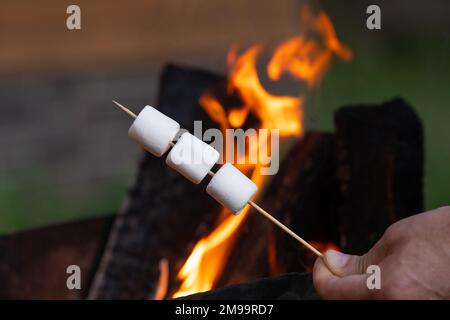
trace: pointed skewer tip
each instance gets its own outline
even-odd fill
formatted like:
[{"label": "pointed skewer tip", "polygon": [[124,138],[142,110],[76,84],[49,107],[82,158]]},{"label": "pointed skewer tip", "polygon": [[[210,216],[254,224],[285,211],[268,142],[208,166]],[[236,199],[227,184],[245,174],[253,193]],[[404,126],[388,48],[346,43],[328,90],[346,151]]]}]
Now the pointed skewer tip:
[{"label": "pointed skewer tip", "polygon": [[131,117],[136,118],[136,114],[135,114],[130,110],[121,104],[114,100],[111,101],[115,104],[125,112],[131,116]]}]

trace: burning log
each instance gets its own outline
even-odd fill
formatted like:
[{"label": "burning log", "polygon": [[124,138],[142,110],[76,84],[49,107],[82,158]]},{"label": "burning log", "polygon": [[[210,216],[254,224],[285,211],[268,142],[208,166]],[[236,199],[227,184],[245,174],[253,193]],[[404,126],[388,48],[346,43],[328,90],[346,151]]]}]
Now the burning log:
[{"label": "burning log", "polygon": [[[307,240],[319,244],[337,243],[339,239],[337,225],[338,184],[335,175],[335,148],[333,135],[324,133],[308,133],[293,146],[284,160],[279,172],[270,183],[263,198],[263,204],[276,217],[293,230],[301,235]],[[308,270],[315,258],[295,242],[287,235],[260,218],[256,213],[251,212],[244,225],[238,240],[239,244],[231,255],[227,267],[220,281],[219,286],[239,283],[281,273]],[[246,259],[245,264],[241,263],[244,255]]]},{"label": "burning log", "polygon": [[[357,253],[367,250],[391,222],[422,210],[422,130],[420,122],[412,109],[399,99],[377,107],[349,107],[340,109],[336,114],[337,135],[318,133],[308,133],[291,148],[279,171],[267,188],[263,203],[274,215],[306,238],[321,243],[337,243],[340,238],[344,250]],[[215,225],[220,209],[206,194],[175,173],[161,168],[163,164],[149,155],[142,160],[136,183],[130,190],[129,194],[109,236],[109,243],[104,251],[101,266],[96,272],[95,283],[90,289],[89,298],[143,298],[162,297],[176,288],[175,276],[196,241],[209,232]],[[93,273],[97,265],[96,255],[103,249],[103,233],[109,231],[112,220],[96,219],[89,221],[31,231],[0,238],[2,275],[0,296],[7,298],[83,298],[87,292],[69,291],[64,286],[67,274],[53,275],[56,264],[61,271],[72,262]],[[287,275],[266,279],[259,278],[284,272],[305,270],[312,261],[299,246],[256,214],[249,213],[218,286],[239,283],[243,284],[185,297],[189,299],[261,298],[266,299],[308,298],[314,295],[310,278],[306,281],[305,275]],[[88,288],[91,276],[83,277],[82,288]],[[184,74],[187,70],[171,68],[172,72]],[[51,275],[55,282],[41,281]],[[36,261],[24,268],[23,261]],[[79,242],[80,229],[85,236]],[[161,286],[166,280],[169,285]]]},{"label": "burning log", "polygon": [[[176,273],[196,242],[211,230],[218,217],[220,206],[204,192],[199,192],[205,185],[196,186],[187,181],[177,173],[163,168],[164,163],[150,155],[145,154],[138,171],[137,177],[126,198],[112,229],[107,247],[103,255],[102,262],[90,290],[89,299],[142,299],[153,298],[159,289],[160,298],[175,288],[169,286],[176,284]],[[202,120],[206,127],[215,125],[198,104],[198,97],[206,90],[225,90],[226,82],[225,78],[206,72],[168,66],[162,73],[159,96],[159,104],[161,111],[176,118],[185,129],[192,130],[194,120]],[[161,289],[157,283],[168,283],[169,287]],[[160,279],[160,275],[168,275],[169,279]],[[165,268],[169,270],[160,270],[160,265]]]},{"label": "burning log", "polygon": [[[337,216],[337,208],[339,201],[338,183],[336,178],[335,149],[335,140],[332,134],[315,132],[317,133],[307,133],[292,149],[284,161],[281,169],[270,185],[265,196],[266,201],[276,215],[297,232],[316,245],[322,251],[338,243]],[[284,235],[272,228],[273,250],[276,257],[272,259],[272,274],[278,274],[288,272],[311,270],[312,265],[316,257],[311,254],[291,241]]]},{"label": "burning log", "polygon": [[422,188],[423,166],[423,139],[422,126],[420,120],[414,111],[407,103],[400,99],[396,99],[379,106],[355,106],[342,108],[337,111],[335,115],[337,150],[338,175],[342,197],[342,203],[339,210],[339,222],[341,237],[341,245],[345,251],[356,254],[361,254],[367,251],[382,235],[385,229],[394,222],[402,218],[421,212],[423,208]]},{"label": "burning log", "polygon": [[[291,150],[283,162],[281,169],[270,184],[264,196],[264,206],[284,223],[307,240],[312,241],[322,250],[340,247],[347,252],[364,253],[376,242],[390,224],[400,219],[422,211],[422,130],[420,122],[412,109],[399,99],[379,107],[353,107],[340,109],[336,114],[337,136],[320,133],[307,133]],[[243,227],[243,231],[238,240],[240,244],[230,257],[227,270],[222,277],[220,285],[233,284],[274,274],[310,269],[315,258],[284,234],[259,219],[251,214]],[[246,256],[246,263],[242,267],[242,256]]]},{"label": "burning log", "polygon": [[[169,274],[170,278],[163,281],[169,283],[175,283],[174,279],[178,264],[189,252],[193,243],[202,237],[206,231],[213,227],[219,210],[218,206],[204,194],[195,191],[196,187],[190,184],[177,174],[163,168],[164,164],[150,156],[146,155],[141,163],[137,179],[134,186],[130,190],[123,206],[118,215],[110,236],[108,246],[105,250],[101,264],[90,292],[89,298],[96,299],[142,299],[153,298],[158,288],[159,279],[161,274]],[[168,260],[169,272],[159,269],[160,263],[164,259]],[[171,289],[167,287],[163,292]]]},{"label": "burning log", "polygon": [[[244,215],[248,210],[250,206],[267,219],[316,255],[322,258],[322,253],[269,213],[251,200],[258,189],[257,184],[238,169],[230,163],[226,163],[215,173],[211,170],[220,157],[218,151],[186,131],[174,144],[173,140],[180,128],[180,124],[148,105],[137,115],[119,103],[112,100],[120,109],[135,119],[129,131],[129,136],[145,149],[157,157],[161,156],[172,146],[166,161],[167,164],[193,183],[198,184],[208,175],[213,176],[205,191],[228,211]],[[195,266],[200,267],[203,257],[197,258],[196,254],[197,250],[202,255],[218,245],[211,245],[224,237],[228,239],[227,233],[220,233],[224,236],[217,236],[217,240],[199,242],[180,272],[184,278],[193,274],[197,276],[200,272]],[[159,282],[167,284],[167,259],[162,259],[160,265],[164,270],[159,269],[164,278]],[[181,291],[177,292],[177,296],[182,293],[190,292],[194,289],[188,288],[183,285]],[[209,283],[215,282],[216,275],[213,276],[205,287],[209,288]],[[157,293],[164,292],[160,294],[165,296],[165,291],[159,286]],[[194,269],[190,266],[192,259],[196,259]],[[223,230],[221,225],[218,230]],[[233,227],[230,231],[237,230]],[[193,145],[191,141],[197,141]],[[187,154],[187,160],[183,154]],[[186,139],[191,139],[188,143]],[[199,289],[203,288],[199,285]]]},{"label": "burning log", "polygon": [[[40,228],[0,237],[0,299],[83,299],[87,294],[87,290],[98,265],[98,261],[103,251],[114,217],[110,215],[100,218],[96,218]],[[81,290],[68,290],[66,284],[68,275],[65,271],[69,265],[78,265],[82,271],[81,284]]]},{"label": "burning log", "polygon": [[[379,121],[368,120],[369,125],[362,125],[352,118],[365,119],[366,108],[345,110],[336,114],[338,133],[337,139],[332,134],[312,133],[304,135],[289,153],[279,172],[267,189],[263,205],[279,219],[308,240],[321,244],[339,243],[346,250],[352,250],[355,244],[367,248],[391,221],[420,210],[410,198],[402,196],[385,212],[400,212],[394,219],[381,218],[380,224],[372,224],[379,217],[373,202],[389,195],[395,196],[391,189],[396,186],[421,183],[421,128],[410,116],[408,125],[393,125],[406,111],[400,106],[401,111],[384,110]],[[203,190],[204,184],[195,187],[176,173],[163,169],[164,163],[146,154],[141,164],[137,178],[116,220],[99,268],[90,291],[90,298],[140,299],[170,297],[178,285],[176,275],[196,243],[210,233],[217,224],[221,209]],[[226,250],[231,250],[231,256],[217,285],[222,286],[286,272],[307,270],[314,260],[299,245],[271,226],[255,214],[250,213],[239,235],[226,244]],[[193,120],[202,120],[204,129],[218,126],[198,103],[198,97],[207,90],[225,107],[239,105],[236,96],[226,96],[226,79],[206,72],[169,66],[162,73],[159,101],[161,111],[179,120],[182,127],[193,131]],[[381,179],[368,188],[361,188],[376,177]],[[253,125],[255,118],[249,116],[243,125]],[[362,206],[357,197],[365,193],[361,199],[371,200]],[[412,193],[421,199],[420,187]],[[415,157],[411,167],[404,160]],[[374,151],[372,155],[376,162],[372,162],[367,148]],[[409,128],[414,132],[413,137],[405,135]],[[357,214],[370,216],[357,219]],[[343,172],[352,172],[349,179]],[[402,207],[417,210],[396,210]],[[418,178],[408,177],[419,173]],[[247,262],[241,263],[244,255]],[[420,148],[416,142],[420,138]]]}]

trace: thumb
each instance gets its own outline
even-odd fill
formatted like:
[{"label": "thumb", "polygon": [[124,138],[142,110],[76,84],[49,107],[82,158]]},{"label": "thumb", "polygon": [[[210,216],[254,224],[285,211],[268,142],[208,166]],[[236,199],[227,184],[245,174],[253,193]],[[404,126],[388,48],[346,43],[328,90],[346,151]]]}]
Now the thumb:
[{"label": "thumb", "polygon": [[318,258],[315,263],[313,273],[313,280],[314,286],[317,292],[322,299],[368,299],[373,297],[373,291],[368,289],[366,284],[367,282],[367,275],[363,274],[355,274],[344,277],[340,277],[333,274],[325,264],[323,259]]},{"label": "thumb", "polygon": [[368,266],[367,255],[358,256],[345,254],[334,250],[328,250],[323,256],[324,261],[328,268],[336,275],[342,277],[350,275],[359,274],[364,274]]}]

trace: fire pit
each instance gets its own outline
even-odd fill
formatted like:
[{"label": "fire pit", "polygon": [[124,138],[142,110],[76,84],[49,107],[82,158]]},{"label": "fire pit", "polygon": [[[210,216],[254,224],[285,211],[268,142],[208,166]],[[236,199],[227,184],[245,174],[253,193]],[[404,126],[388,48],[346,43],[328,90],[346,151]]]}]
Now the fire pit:
[{"label": "fire pit", "polygon": [[[400,98],[377,106],[352,106],[340,108],[335,115],[336,132],[306,132],[301,139],[294,143],[285,156],[278,173],[266,186],[260,201],[274,216],[322,250],[336,247],[351,253],[360,254],[366,251],[382,234],[388,225],[397,220],[422,211],[423,140],[421,123],[412,108]],[[76,230],[93,230],[85,236],[85,242],[67,240],[57,245],[74,249],[65,252],[63,261],[68,261],[84,250],[85,267],[91,275],[83,285],[83,296],[93,299],[136,299],[171,298],[179,290],[183,280],[177,276],[198,242],[212,235],[222,223],[221,207],[204,192],[199,192],[205,185],[193,185],[175,172],[166,169],[160,160],[144,153],[135,178],[117,216],[112,223],[88,221],[2,238],[3,269],[11,272],[2,272],[2,297],[29,297],[45,296],[45,291],[12,292],[17,285],[10,276],[13,271],[26,281],[14,259],[6,258],[17,253],[18,247],[33,243],[36,248],[21,251],[25,260],[32,254],[42,253],[41,271],[51,273],[50,259],[44,250],[54,251],[56,245],[50,234],[76,234]],[[218,264],[213,257],[206,257],[201,262],[205,272],[215,272],[217,276],[210,292],[183,297],[188,299],[233,298],[287,298],[306,299],[317,298],[309,274],[314,258],[294,241],[255,214],[249,212],[230,242],[222,247],[227,257]],[[162,71],[159,95],[159,104],[162,111],[178,119],[183,127],[192,130],[193,119],[201,119],[205,128],[217,126],[199,104],[198,97],[204,92],[224,92],[227,78],[200,70],[170,65]],[[233,105],[237,98],[224,95],[220,99],[224,105]],[[51,288],[54,297],[67,297],[67,290],[61,286],[61,291]]]},{"label": "fire pit", "polygon": [[[165,168],[163,162],[144,152],[135,176],[116,217],[80,222],[1,238],[1,281],[0,297],[36,298],[147,299],[317,299],[310,273],[315,257],[286,235],[258,216],[247,206],[239,216],[233,216],[205,193],[205,181],[195,186],[176,173]],[[166,65],[161,74],[157,105],[162,112],[178,120],[182,127],[195,133],[194,122],[201,121],[203,131],[212,128],[244,128],[279,129],[282,142],[280,152],[283,156],[277,175],[265,176],[260,173],[261,163],[237,166],[263,191],[258,194],[258,201],[273,215],[320,250],[339,249],[355,254],[363,254],[378,240],[389,225],[400,219],[422,211],[423,137],[421,121],[406,100],[396,98],[378,105],[343,106],[335,114],[335,128],[333,132],[309,131],[305,130],[303,108],[305,96],[280,96],[269,93],[261,83],[256,62],[263,48],[256,44],[240,54],[234,47],[228,57],[230,72],[228,77],[180,65]],[[315,14],[304,10],[305,34],[293,37],[280,44],[269,60],[266,71],[269,83],[276,83],[285,73],[304,82],[306,92],[317,85],[335,55],[346,62],[352,59],[352,52],[338,40],[328,16],[320,10]],[[59,284],[66,274],[55,276],[55,285],[37,282],[21,291],[16,289],[21,281],[25,283],[40,270],[50,273],[55,260],[62,265],[73,260],[80,261],[88,276],[83,278],[82,293],[69,293]],[[38,268],[28,276],[23,276],[30,270],[19,267],[31,257],[39,261]],[[87,230],[84,241],[77,241],[77,230]],[[61,234],[71,235],[62,242],[54,243]],[[21,259],[14,259],[17,252],[24,248]],[[237,162],[238,158],[228,159],[225,152],[226,161]],[[52,255],[58,248],[65,253]],[[259,148],[257,143],[247,148]]]},{"label": "fire pit", "polygon": [[[379,106],[353,106],[341,108],[335,115],[336,133],[307,132],[288,152],[277,175],[267,186],[261,200],[271,213],[322,250],[337,247],[356,254],[364,253],[382,234],[388,225],[399,219],[422,211],[422,132],[421,123],[412,109],[400,98]],[[188,256],[206,239],[221,232],[219,228],[224,220],[219,206],[203,192],[198,192],[203,186],[192,185],[177,174],[165,169],[158,159],[144,154],[136,179],[115,222],[89,294],[89,298],[166,298],[175,296],[183,282],[179,275]],[[249,212],[231,241],[221,244],[222,256],[205,255],[195,268],[202,268],[200,278],[209,278],[202,273],[215,272],[217,281],[204,285],[207,289],[252,281],[289,272],[310,272],[314,258],[291,239],[255,215]],[[219,90],[226,86],[226,79],[207,72],[169,65],[162,74],[159,103],[162,111],[181,121],[182,126],[190,130],[194,119],[201,119],[207,127],[215,125],[197,101],[201,92]],[[308,283],[307,289],[312,290],[310,278],[305,276],[303,283]]]}]

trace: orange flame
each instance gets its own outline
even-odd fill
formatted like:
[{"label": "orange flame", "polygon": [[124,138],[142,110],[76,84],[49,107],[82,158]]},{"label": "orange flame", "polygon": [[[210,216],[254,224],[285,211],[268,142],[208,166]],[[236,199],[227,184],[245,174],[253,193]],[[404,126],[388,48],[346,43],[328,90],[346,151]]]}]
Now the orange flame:
[{"label": "orange flame", "polygon": [[242,125],[249,111],[253,112],[261,122],[260,127],[268,129],[280,129],[280,136],[295,135],[300,134],[302,130],[301,113],[300,106],[303,100],[295,97],[283,96],[275,96],[268,93],[261,84],[257,73],[256,64],[256,59],[262,49],[257,45],[252,47],[242,54],[237,60],[229,76],[229,85],[237,90],[244,104],[240,109],[233,108],[229,115],[229,123]]},{"label": "orange flame", "polygon": [[[260,128],[271,129],[278,129],[281,137],[301,135],[303,131],[302,114],[303,97],[281,96],[272,95],[264,89],[259,78],[256,65],[256,61],[262,49],[259,44],[251,47],[239,56],[236,47],[232,47],[227,57],[227,61],[230,67],[228,82],[228,94],[237,91],[243,103],[240,107],[233,108],[227,113],[221,103],[215,98],[209,95],[203,95],[199,100],[200,104],[213,120],[217,122],[223,131],[228,127],[241,127],[251,111],[260,121]],[[303,35],[294,37],[281,44],[275,51],[267,66],[267,72],[270,79],[278,81],[283,73],[288,73],[297,79],[305,81],[310,88],[316,84],[329,65],[333,54],[345,60],[351,59],[352,55],[351,51],[339,42],[329,17],[322,11],[314,15],[306,8],[302,13],[307,25],[306,29],[319,35],[319,39],[310,38],[310,31]],[[180,287],[173,297],[178,297],[209,290],[215,285],[225,267],[238,233],[239,227],[245,219],[250,206],[246,206],[240,215],[236,216],[230,214],[227,210],[223,208],[221,217],[227,216],[210,234],[198,242],[179,272],[178,277],[182,282]],[[241,170],[251,175],[251,179],[261,188],[265,177],[260,175],[260,164],[250,166],[240,166]],[[258,139],[258,143],[248,148],[269,148],[266,139]]]},{"label": "orange flame", "polygon": [[314,39],[303,36],[296,36],[282,43],[275,52],[267,67],[267,72],[270,79],[275,80],[279,80],[282,74],[286,72],[290,73],[295,78],[306,81],[310,87],[316,84],[319,79],[328,68],[332,58],[333,53],[337,55],[346,62],[352,58],[352,52],[338,40],[334,29],[330,19],[327,14],[322,11],[318,13],[317,18],[312,16],[310,10],[306,7],[303,11],[303,19],[309,33],[317,33],[322,36],[322,43],[315,41]]}]

